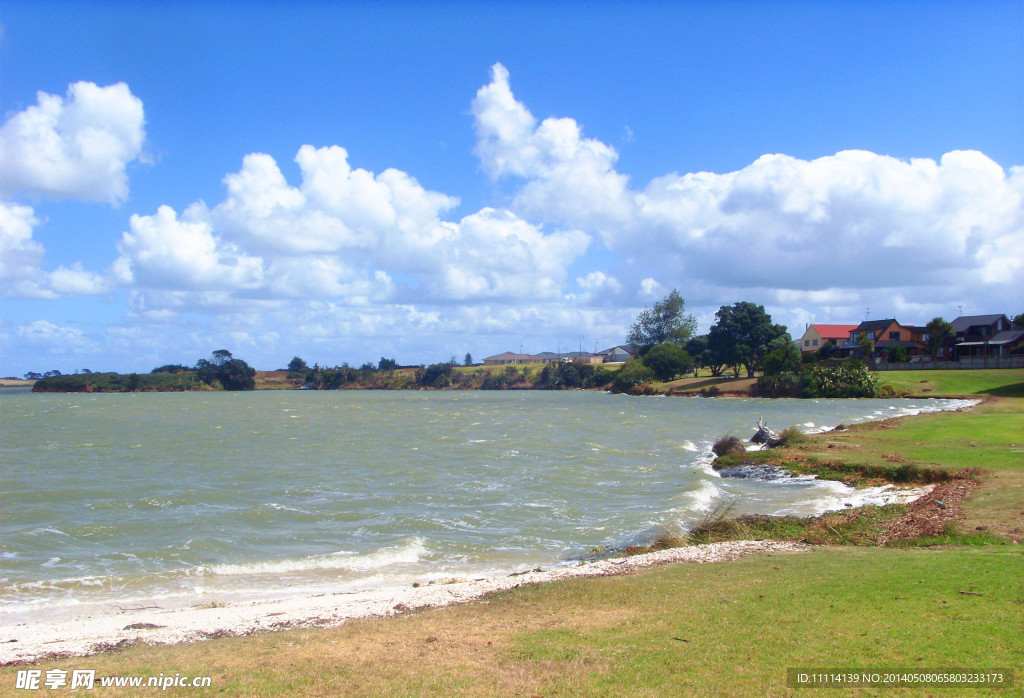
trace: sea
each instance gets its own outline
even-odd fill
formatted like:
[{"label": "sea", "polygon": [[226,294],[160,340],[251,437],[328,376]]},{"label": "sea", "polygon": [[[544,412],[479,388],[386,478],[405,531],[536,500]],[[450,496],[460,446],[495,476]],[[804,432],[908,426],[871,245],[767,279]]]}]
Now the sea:
[{"label": "sea", "polygon": [[734,513],[807,515],[881,500],[882,489],[859,490],[806,477],[773,481],[721,478],[710,468],[712,442],[728,433],[749,439],[761,417],[776,431],[794,424],[811,433],[844,424],[960,407],[963,401],[917,399],[783,400],[640,397],[580,391],[288,391],[106,394],[35,394],[22,390],[0,390],[0,625],[45,619],[76,608],[180,607],[424,583],[451,578],[473,578],[562,564],[651,540],[663,530],[685,530],[720,502],[731,502]]}]

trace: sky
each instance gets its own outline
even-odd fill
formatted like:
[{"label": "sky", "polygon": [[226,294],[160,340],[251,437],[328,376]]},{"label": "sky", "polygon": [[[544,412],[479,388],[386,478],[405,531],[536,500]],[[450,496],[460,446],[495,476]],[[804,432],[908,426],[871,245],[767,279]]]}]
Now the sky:
[{"label": "sky", "polygon": [[190,365],[222,348],[262,370],[284,367],[294,355],[321,365],[376,363],[383,356],[414,365],[501,353],[606,349],[621,343],[638,312],[677,289],[705,332],[721,306],[747,300],[761,305],[797,338],[809,322],[840,324],[892,317],[912,326],[943,316],[1024,312],[1024,3],[1019,2],[474,2],[67,2],[4,0],[0,19],[0,376],[20,376],[29,371],[146,371],[169,362]]}]

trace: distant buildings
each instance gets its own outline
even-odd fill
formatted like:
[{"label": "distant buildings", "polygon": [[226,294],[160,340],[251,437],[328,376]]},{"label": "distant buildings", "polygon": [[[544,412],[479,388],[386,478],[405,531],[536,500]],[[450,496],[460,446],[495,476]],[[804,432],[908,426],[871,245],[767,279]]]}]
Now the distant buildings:
[{"label": "distant buildings", "polygon": [[[927,328],[901,324],[895,318],[864,321],[857,325],[847,324],[808,324],[803,335],[797,342],[801,351],[807,353],[818,351],[829,340],[836,346],[836,356],[864,356],[866,346],[871,346],[871,357],[881,358],[903,353],[912,361],[921,359],[929,355]],[[961,357],[988,356],[993,357],[1024,353],[1024,329],[1014,328],[1006,315],[961,316],[951,323],[955,333],[937,352],[937,356],[930,358],[940,360],[954,360]]]},{"label": "distant buildings", "polygon": [[584,352],[572,352],[562,353],[542,352],[538,354],[525,354],[508,351],[493,356],[487,357],[482,361],[485,366],[496,365],[568,362],[594,364],[609,363],[621,363],[638,356],[638,349],[633,345],[626,344],[613,347],[596,353]]}]

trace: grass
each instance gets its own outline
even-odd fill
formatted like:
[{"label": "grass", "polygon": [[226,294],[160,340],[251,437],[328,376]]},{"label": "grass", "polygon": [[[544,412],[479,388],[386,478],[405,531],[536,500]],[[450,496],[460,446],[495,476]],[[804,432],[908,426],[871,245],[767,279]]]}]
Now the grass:
[{"label": "grass", "polygon": [[884,371],[875,373],[880,388],[891,387],[895,394],[901,395],[934,397],[939,396],[970,396],[983,395],[1014,398],[1024,398],[1024,370],[978,369],[976,370],[934,370]]},{"label": "grass", "polygon": [[[277,696],[382,695],[793,695],[785,680],[787,667],[817,667],[934,669],[943,667],[1014,668],[1019,682],[1024,671],[1024,635],[1021,631],[1024,585],[1022,551],[1005,547],[920,550],[821,547],[808,553],[752,556],[728,563],[662,566],[631,575],[526,586],[461,606],[416,612],[391,619],[365,619],[327,630],[296,630],[165,647],[136,646],[113,654],[42,662],[40,669],[95,669],[98,675],[212,675],[212,689],[188,689],[187,695]],[[0,668],[0,693],[13,696],[16,667]],[[930,687],[926,695],[962,695],[962,690]],[[919,689],[887,689],[885,695],[923,695]],[[814,695],[849,695],[849,689],[821,688]],[[129,693],[94,689],[98,695],[125,695]]]}]

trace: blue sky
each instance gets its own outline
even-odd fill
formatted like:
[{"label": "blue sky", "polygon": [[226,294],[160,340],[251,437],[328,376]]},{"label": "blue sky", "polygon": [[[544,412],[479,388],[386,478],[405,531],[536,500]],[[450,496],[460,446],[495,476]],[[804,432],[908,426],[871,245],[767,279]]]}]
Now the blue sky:
[{"label": "blue sky", "polygon": [[259,368],[282,367],[294,355],[323,364],[376,362],[381,355],[414,364],[515,350],[538,351],[620,344],[635,313],[677,287],[705,330],[719,306],[745,300],[761,303],[797,337],[807,322],[856,323],[867,314],[922,325],[934,316],[1021,311],[1024,304],[1024,7],[1020,2],[260,3],[7,2],[0,16],[0,291],[0,375],[75,369],[145,371],[164,363],[187,363],[226,347]]}]

